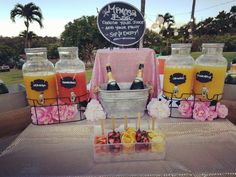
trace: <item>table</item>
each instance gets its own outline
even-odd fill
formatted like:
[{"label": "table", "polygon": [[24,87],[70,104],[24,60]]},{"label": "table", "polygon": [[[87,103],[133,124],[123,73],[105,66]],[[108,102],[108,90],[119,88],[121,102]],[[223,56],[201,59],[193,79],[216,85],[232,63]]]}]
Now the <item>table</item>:
[{"label": "table", "polygon": [[105,163],[95,163],[93,159],[93,149],[91,136],[93,131],[93,126],[91,122],[83,121],[79,122],[46,126],[41,126],[29,125],[9,147],[0,154],[0,176],[80,176],[92,176],[96,175],[101,176],[109,176],[113,175],[124,176],[128,175],[135,176],[215,176],[236,176],[236,128],[232,123],[227,120],[217,120],[213,122],[199,122],[192,120],[188,120],[167,118],[159,121],[159,126],[166,136],[166,156],[164,160],[150,161],[137,161],[127,162]]},{"label": "table", "polygon": [[94,86],[99,86],[102,84],[107,82],[106,69],[106,65],[109,64],[111,65],[113,75],[117,82],[131,82],[135,79],[138,68],[139,63],[144,63],[144,71],[143,76],[144,82],[152,85],[154,91],[152,96],[155,97],[160,93],[160,88],[159,73],[156,67],[156,61],[155,54],[154,50],[147,48],[143,48],[139,49],[135,48],[125,48],[123,49],[99,49],[96,54],[95,61],[92,73],[91,82],[91,87],[90,92],[92,98],[96,98],[96,94],[93,93]]}]

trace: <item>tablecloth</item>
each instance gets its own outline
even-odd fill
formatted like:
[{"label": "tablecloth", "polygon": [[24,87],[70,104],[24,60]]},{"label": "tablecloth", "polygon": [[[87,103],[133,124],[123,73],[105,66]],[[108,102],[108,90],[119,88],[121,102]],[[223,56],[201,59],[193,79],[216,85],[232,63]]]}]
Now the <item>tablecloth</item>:
[{"label": "tablecloth", "polygon": [[80,122],[47,126],[41,126],[29,125],[21,135],[4,151],[0,155],[0,176],[93,176],[172,176],[225,176],[236,176],[236,129],[234,125],[226,120],[210,122],[198,122],[193,120],[171,119],[166,119],[159,122],[159,127],[164,133],[166,137],[166,156],[164,160],[148,161],[137,161],[109,163],[98,163],[93,161],[93,149],[91,135],[93,130],[91,122],[84,121]]},{"label": "tablecloth", "polygon": [[93,92],[94,86],[98,86],[102,84],[107,82],[106,67],[107,63],[111,65],[113,75],[117,82],[131,82],[134,80],[138,70],[139,63],[144,63],[144,69],[143,78],[145,83],[149,83],[153,86],[154,90],[153,97],[156,97],[160,91],[160,84],[158,70],[156,67],[156,62],[155,53],[152,49],[146,48],[137,49],[135,48],[128,48],[124,49],[99,49],[96,54],[95,61],[92,73],[90,93],[92,98],[96,98],[96,96]]}]

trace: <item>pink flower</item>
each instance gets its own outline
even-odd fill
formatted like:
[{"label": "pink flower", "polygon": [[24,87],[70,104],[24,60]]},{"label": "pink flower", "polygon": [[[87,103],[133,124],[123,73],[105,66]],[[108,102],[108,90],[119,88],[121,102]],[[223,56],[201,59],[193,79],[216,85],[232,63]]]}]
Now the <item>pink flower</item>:
[{"label": "pink flower", "polygon": [[75,118],[75,116],[78,112],[77,107],[77,105],[70,105],[68,106],[67,107],[66,118],[67,120]]},{"label": "pink flower", "polygon": [[181,101],[179,106],[178,109],[180,112],[192,112],[190,111],[192,108],[190,101],[186,101],[184,100],[182,101]]},{"label": "pink flower", "polygon": [[228,114],[228,109],[225,105],[221,104],[219,103],[221,102],[218,102],[216,107],[216,111],[219,117],[222,118],[226,118],[226,117]]},{"label": "pink flower", "polygon": [[212,121],[217,118],[217,112],[215,110],[215,106],[210,106],[209,109],[208,115],[209,113],[207,120]]},{"label": "pink flower", "polygon": [[206,101],[202,102],[203,101],[196,101],[194,107],[200,107],[198,106],[202,107],[201,106],[205,107],[209,107],[210,106],[210,102]]},{"label": "pink flower", "polygon": [[60,120],[66,120],[75,118],[75,117],[78,112],[76,103],[75,105],[63,105],[65,104],[61,101],[58,102],[59,105],[57,107],[57,103],[53,104],[53,106],[45,107],[35,107],[37,108],[32,107],[31,110],[31,114],[32,114],[31,118],[33,123],[37,124],[50,124],[54,122],[59,120],[59,116],[60,116]]},{"label": "pink flower", "polygon": [[181,115],[187,118],[190,118],[192,115],[192,111],[193,101],[188,100],[188,101],[186,100],[182,100],[184,101],[181,101],[179,106],[178,109],[180,111]]},{"label": "pink flower", "polygon": [[35,107],[37,108],[32,107],[31,110],[32,115],[31,118],[33,122],[33,123],[37,124],[35,123],[42,124],[48,124],[53,123],[53,121],[52,116],[50,112],[51,112],[51,107]]},{"label": "pink flower", "polygon": [[191,118],[192,114],[192,109],[188,110],[190,111],[185,112],[181,112],[181,115],[185,117],[186,118]]},{"label": "pink flower", "polygon": [[[66,105],[60,105],[57,107],[58,106],[53,106],[53,108],[51,112],[52,116],[53,119],[57,121],[59,120],[59,116],[60,116],[60,120],[66,120],[66,109],[67,109]],[[58,109],[59,106],[59,111]]]},{"label": "pink flower", "polygon": [[193,118],[197,120],[204,121],[208,118],[209,114],[209,109],[205,104],[201,104],[197,103],[196,105],[195,103],[195,106],[193,110]]}]

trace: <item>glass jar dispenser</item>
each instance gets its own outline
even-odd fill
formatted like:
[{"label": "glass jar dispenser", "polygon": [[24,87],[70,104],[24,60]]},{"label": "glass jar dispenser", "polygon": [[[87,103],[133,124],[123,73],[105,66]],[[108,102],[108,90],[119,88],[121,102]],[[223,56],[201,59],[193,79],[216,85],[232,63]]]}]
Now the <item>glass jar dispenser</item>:
[{"label": "glass jar dispenser", "polygon": [[194,66],[194,60],[190,55],[191,48],[191,44],[188,44],[185,43],[181,44],[172,44],[171,47],[172,48],[171,55],[167,61],[166,62],[164,68],[164,74],[163,91],[163,95],[169,98],[187,98],[191,95],[192,91],[193,82]]},{"label": "glass jar dispenser", "polygon": [[23,73],[23,77],[25,85],[28,102],[31,106],[48,105],[52,104],[56,102],[57,93],[56,84],[56,77],[54,67],[52,63],[47,59],[47,49],[45,48],[26,48],[25,51],[27,59],[25,64],[23,65],[22,69]]},{"label": "glass jar dispenser", "polygon": [[72,103],[76,102],[85,103],[86,105],[87,100],[87,96],[86,77],[85,66],[83,62],[78,58],[78,48],[76,47],[60,47],[58,48],[60,59],[56,64],[55,66],[57,79],[58,87],[58,92],[60,100],[64,102],[65,103]]},{"label": "glass jar dispenser", "polygon": [[217,100],[221,99],[223,90],[227,67],[227,61],[223,56],[222,54],[224,45],[223,43],[203,43],[202,46],[202,55],[196,59],[195,66],[194,88],[194,94],[195,92],[197,98],[199,98],[203,100]]}]

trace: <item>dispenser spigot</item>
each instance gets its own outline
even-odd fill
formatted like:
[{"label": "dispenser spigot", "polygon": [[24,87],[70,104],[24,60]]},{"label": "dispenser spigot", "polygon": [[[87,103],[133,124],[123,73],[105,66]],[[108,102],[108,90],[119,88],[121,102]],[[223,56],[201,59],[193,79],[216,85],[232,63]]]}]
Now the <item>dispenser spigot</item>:
[{"label": "dispenser spigot", "polygon": [[207,97],[208,93],[208,89],[205,87],[203,87],[202,90],[202,95],[205,99]]},{"label": "dispenser spigot", "polygon": [[45,101],[43,92],[42,94],[41,92],[39,96],[39,101],[41,105],[44,105]]},{"label": "dispenser spigot", "polygon": [[179,91],[178,86],[174,86],[173,95],[176,96]]},{"label": "dispenser spigot", "polygon": [[73,104],[75,102],[76,96],[74,92],[70,92],[70,100]]}]

